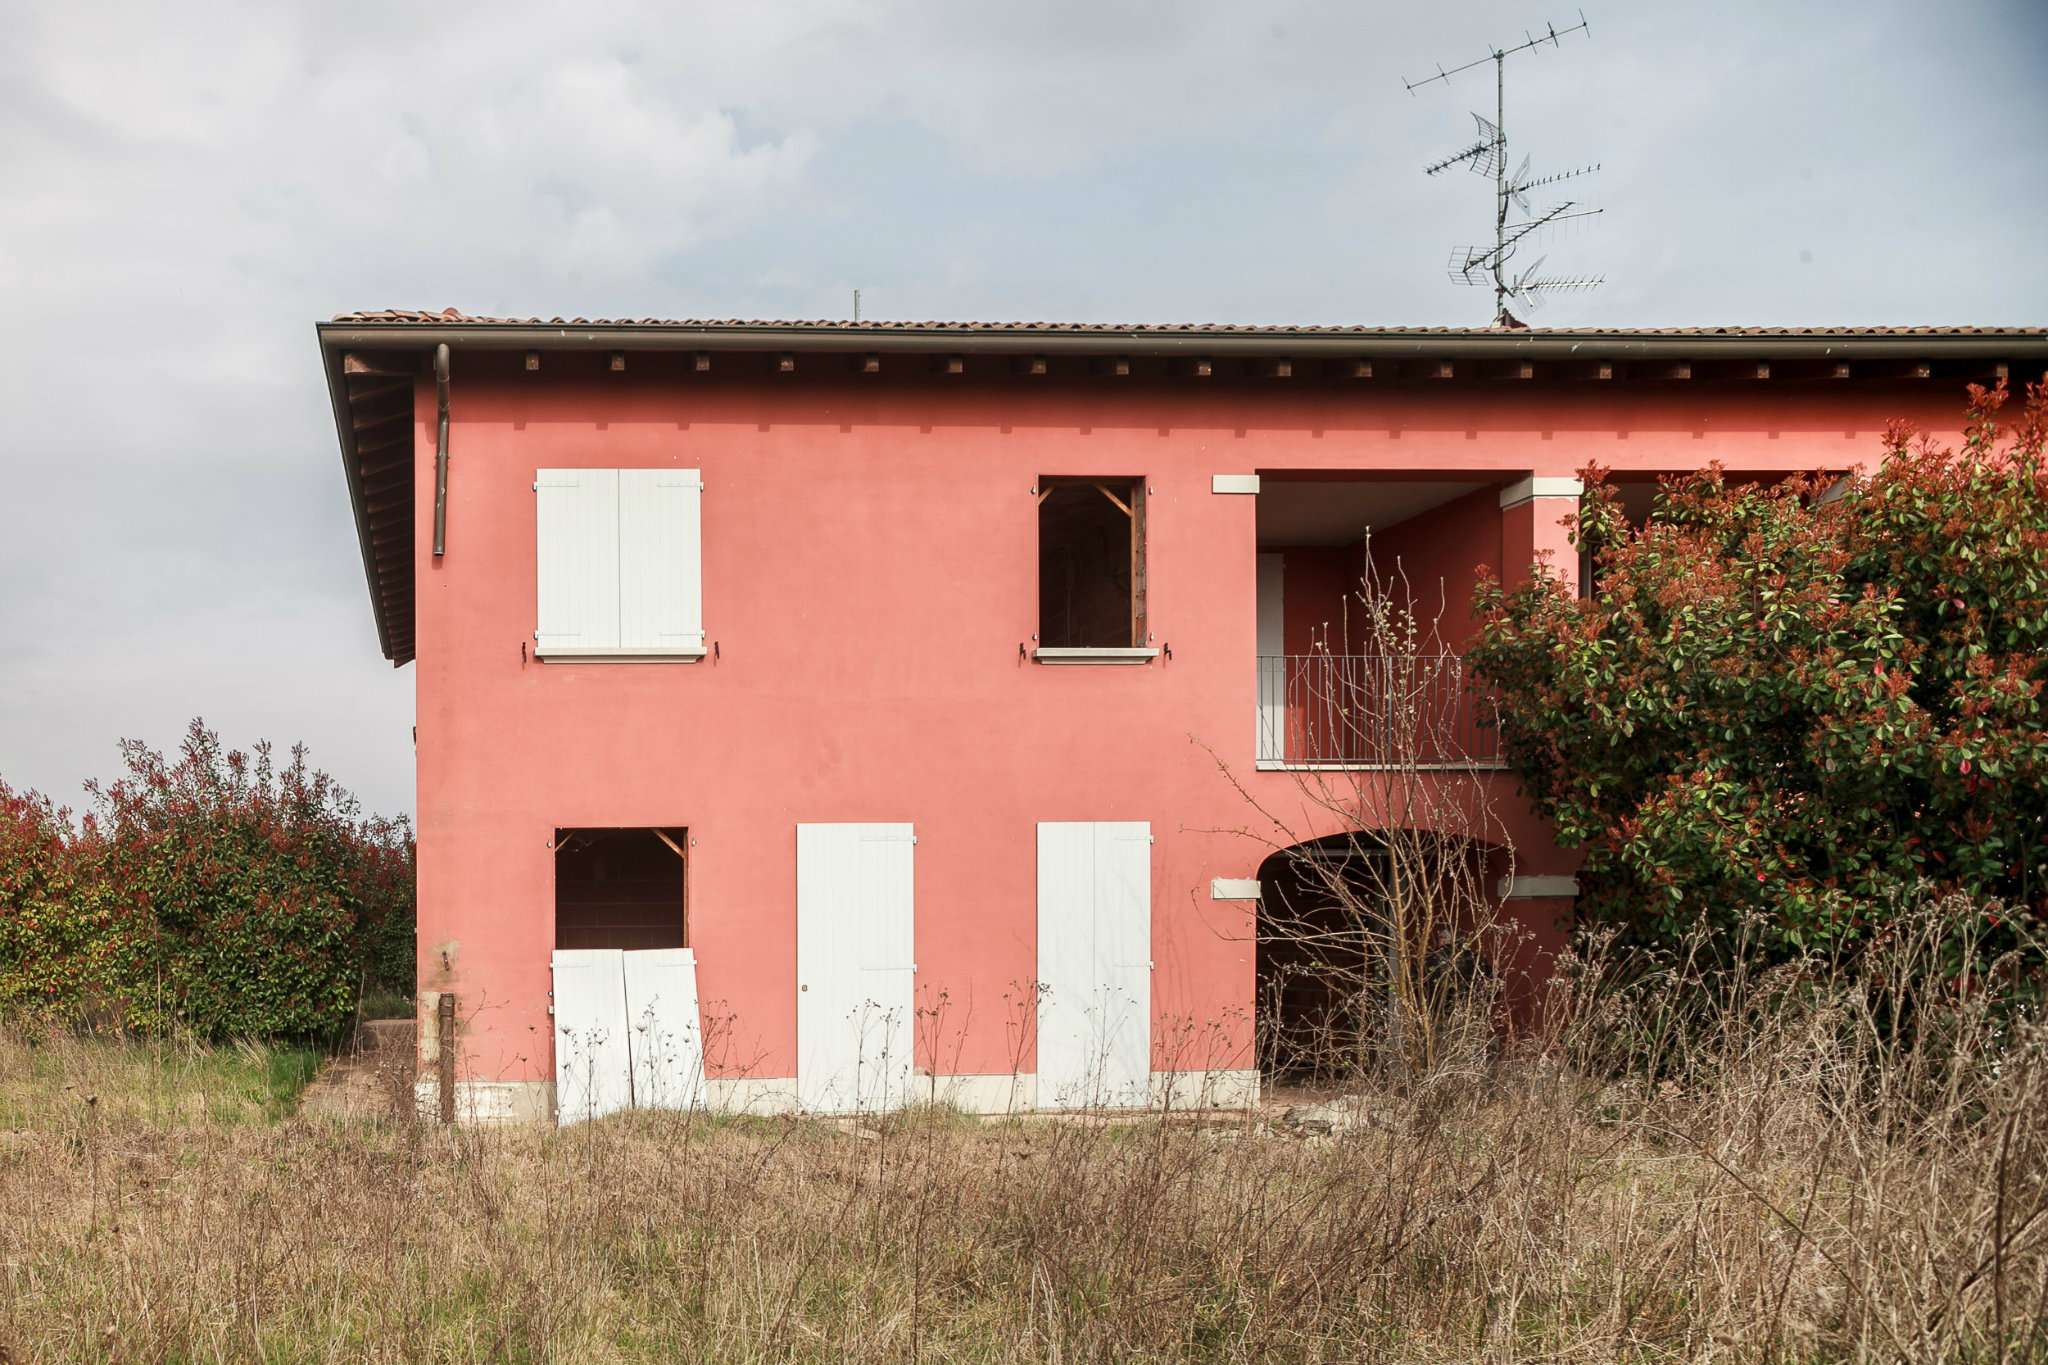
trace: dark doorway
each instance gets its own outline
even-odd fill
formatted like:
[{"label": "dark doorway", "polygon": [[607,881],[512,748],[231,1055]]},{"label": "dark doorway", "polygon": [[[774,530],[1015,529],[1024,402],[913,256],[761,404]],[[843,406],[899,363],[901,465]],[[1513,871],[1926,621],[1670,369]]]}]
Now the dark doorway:
[{"label": "dark doorway", "polygon": [[1262,1070],[1271,1081],[1312,1084],[1346,1076],[1357,1066],[1359,1046],[1367,1031],[1363,992],[1368,980],[1367,937],[1358,909],[1362,898],[1372,895],[1371,880],[1360,862],[1374,853],[1343,836],[1296,846],[1269,856],[1260,868],[1261,900],[1258,914],[1256,1047]]},{"label": "dark doorway", "polygon": [[687,831],[679,828],[578,828],[557,830],[555,848],[556,949],[652,949],[688,947],[686,900]]}]

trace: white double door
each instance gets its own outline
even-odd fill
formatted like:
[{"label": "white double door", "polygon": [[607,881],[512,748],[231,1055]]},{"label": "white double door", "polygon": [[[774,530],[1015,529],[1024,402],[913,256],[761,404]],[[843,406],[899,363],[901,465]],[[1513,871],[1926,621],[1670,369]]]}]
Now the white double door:
[{"label": "white double door", "polygon": [[631,1108],[691,1109],[704,1101],[704,1065],[696,972],[692,949],[628,950],[607,949],[557,950],[552,958],[556,1096],[558,1121],[567,1124]]},{"label": "white double door", "polygon": [[797,826],[797,984],[798,1100],[805,1110],[827,1113],[871,1112],[901,1107],[912,1098],[914,1030],[914,832],[908,823],[829,823]]},{"label": "white double door", "polygon": [[1148,822],[1041,822],[1038,826],[1038,928],[1037,1095],[1040,1108],[1145,1107],[1150,1098],[1151,936],[1151,834]]}]

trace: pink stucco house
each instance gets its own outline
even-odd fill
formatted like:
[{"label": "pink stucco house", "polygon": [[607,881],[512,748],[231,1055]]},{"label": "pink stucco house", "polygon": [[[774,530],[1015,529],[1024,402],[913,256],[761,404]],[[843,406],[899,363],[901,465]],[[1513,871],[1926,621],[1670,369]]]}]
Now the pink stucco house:
[{"label": "pink stucco house", "polygon": [[[2048,330],[1971,328],[1555,330],[513,320],[377,311],[317,328],[382,652],[416,674],[422,1088],[471,1118],[570,1117],[637,1103],[843,1110],[931,1095],[971,1108],[1250,1100],[1258,1091],[1259,897],[1275,844],[1335,834],[1339,821],[1304,795],[1302,772],[1372,772],[1374,762],[1303,722],[1296,692],[1307,671],[1353,668],[1334,629],[1368,561],[1439,599],[1449,649],[1467,633],[1475,573],[1578,572],[1563,532],[1588,461],[1638,481],[1715,462],[1757,477],[1867,463],[1892,418],[1953,431],[1965,383],[2043,367]],[[1574,867],[1473,736],[1458,760],[1493,784],[1505,847],[1496,890],[1534,945],[1516,970],[1536,975],[1571,917]]]}]

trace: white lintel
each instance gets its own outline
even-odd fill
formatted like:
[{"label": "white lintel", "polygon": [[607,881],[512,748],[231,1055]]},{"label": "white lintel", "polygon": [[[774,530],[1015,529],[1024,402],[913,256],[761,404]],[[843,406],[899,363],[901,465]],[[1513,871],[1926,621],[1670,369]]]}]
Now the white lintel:
[{"label": "white lintel", "polygon": [[1260,476],[1256,474],[1213,474],[1212,479],[1212,494],[1248,494],[1257,495],[1260,491]]},{"label": "white lintel", "polygon": [[1499,498],[1500,506],[1503,510],[1518,506],[1537,498],[1577,498],[1583,496],[1584,484],[1579,478],[1566,476],[1530,476],[1520,480],[1502,491]]},{"label": "white lintel", "polygon": [[1501,899],[1555,899],[1576,897],[1580,891],[1576,877],[1567,875],[1542,875],[1538,876],[1516,876],[1499,879],[1498,887]]},{"label": "white lintel", "polygon": [[1213,900],[1257,900],[1261,898],[1261,882],[1256,878],[1214,878],[1211,883]]}]

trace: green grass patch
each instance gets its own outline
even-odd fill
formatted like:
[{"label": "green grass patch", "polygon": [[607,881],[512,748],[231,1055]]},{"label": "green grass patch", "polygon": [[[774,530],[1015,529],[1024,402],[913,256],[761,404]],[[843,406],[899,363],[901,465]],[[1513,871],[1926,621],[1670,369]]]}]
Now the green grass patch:
[{"label": "green grass patch", "polygon": [[12,1038],[0,1051],[0,1127],[15,1131],[72,1127],[83,1122],[117,1125],[178,1126],[201,1124],[234,1125],[270,1123],[289,1115],[319,1068],[320,1054],[305,1048],[254,1044],[206,1045],[184,1040],[146,1041],[114,1037],[75,1037],[54,1034]]}]

